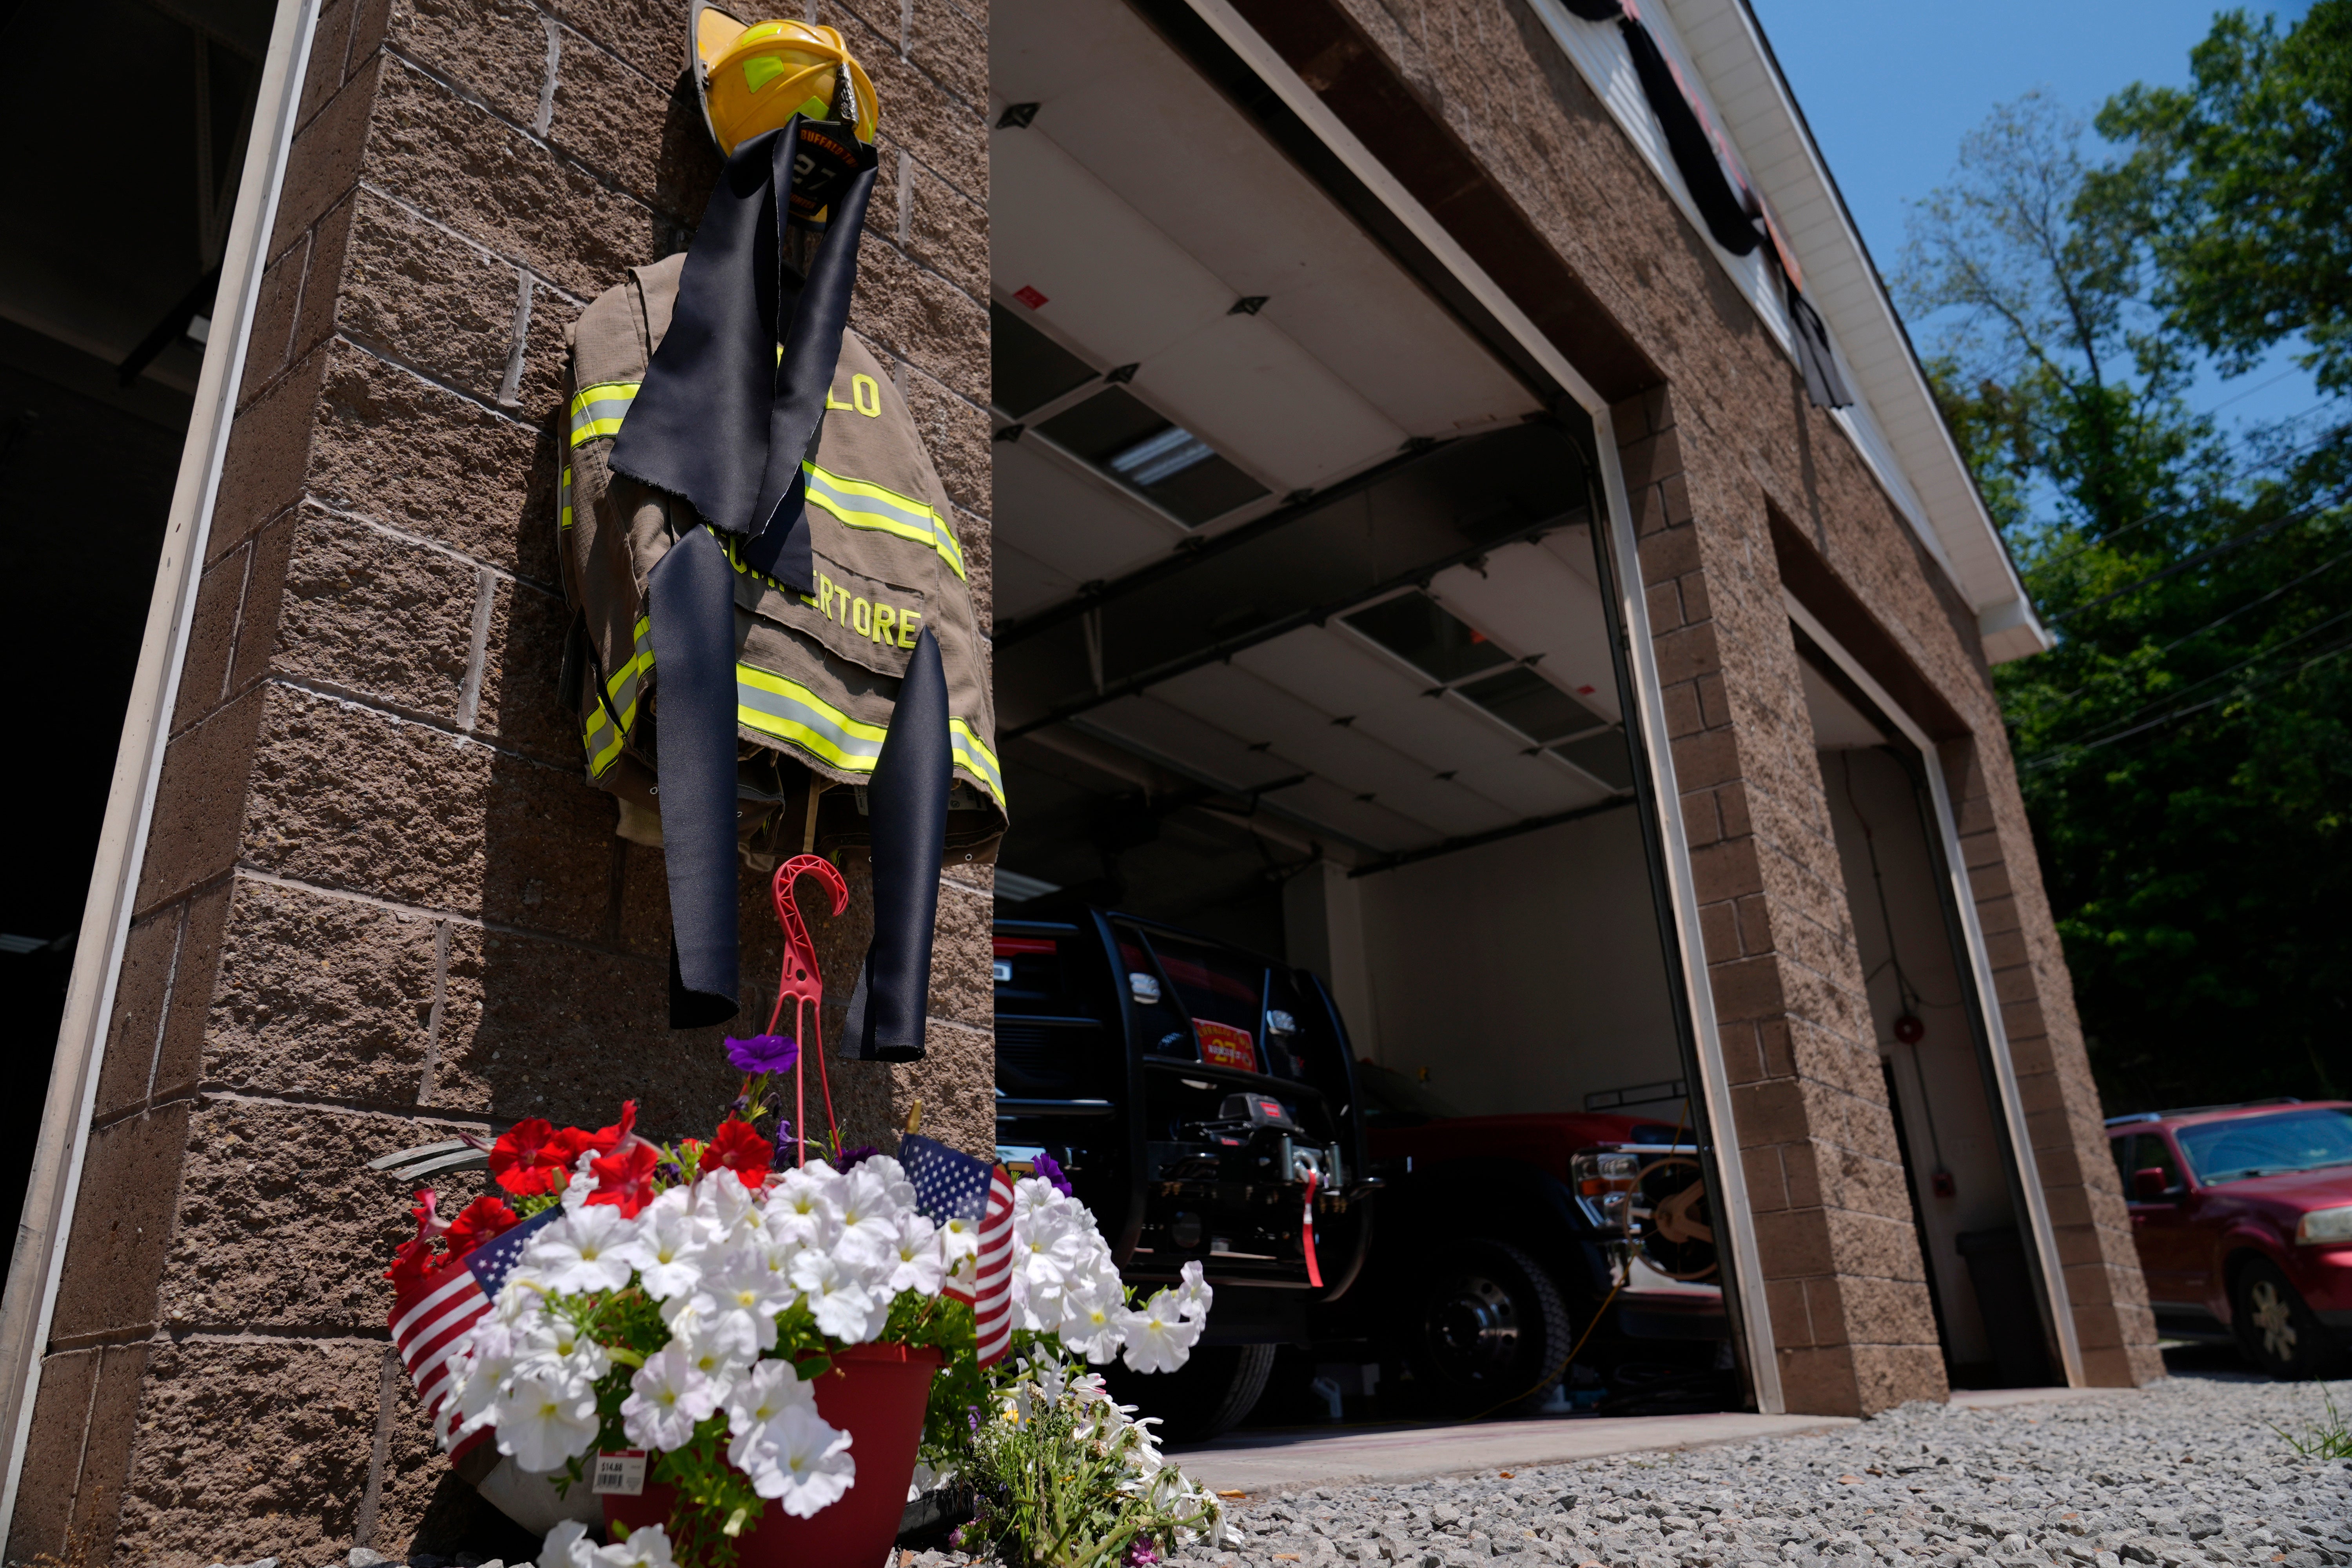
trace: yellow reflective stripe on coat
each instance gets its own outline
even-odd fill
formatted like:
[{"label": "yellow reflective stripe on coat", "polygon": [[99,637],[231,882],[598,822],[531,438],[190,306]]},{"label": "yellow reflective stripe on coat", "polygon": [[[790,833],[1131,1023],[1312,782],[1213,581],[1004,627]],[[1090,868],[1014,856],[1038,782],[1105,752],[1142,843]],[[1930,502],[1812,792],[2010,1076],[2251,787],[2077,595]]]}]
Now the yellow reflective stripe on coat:
[{"label": "yellow reflective stripe on coat", "polygon": [[959,578],[966,577],[962,552],[947,521],[927,503],[903,496],[880,485],[833,474],[806,460],[803,465],[806,500],[824,508],[846,526],[885,532],[934,548]]},{"label": "yellow reflective stripe on coat", "polygon": [[[887,729],[854,719],[796,681],[771,671],[738,663],[738,722],[749,729],[789,742],[843,772],[870,775],[877,763]],[[994,757],[968,721],[959,718],[950,721],[950,739],[954,759],[981,780],[1001,806],[1003,803],[1002,773]]]},{"label": "yellow reflective stripe on coat", "polygon": [[1005,805],[1005,795],[1001,767],[994,754],[981,739],[971,725],[961,717],[950,720],[950,742],[954,760],[980,780],[1002,809]]},{"label": "yellow reflective stripe on coat", "polygon": [[745,727],[794,743],[828,764],[845,772],[870,773],[877,763],[886,732],[883,728],[855,720],[797,682],[779,674],[738,663],[738,722]]},{"label": "yellow reflective stripe on coat", "polygon": [[572,468],[567,460],[562,470],[559,486],[559,521],[561,529],[569,530],[573,524],[572,490]]},{"label": "yellow reflective stripe on coat", "polygon": [[646,675],[654,665],[649,618],[640,616],[635,627],[635,654],[607,679],[605,690],[598,694],[597,708],[587,722],[583,736],[591,778],[601,777],[617,758],[634,722]]},{"label": "yellow reflective stripe on coat", "polygon": [[638,382],[609,382],[591,384],[575,395],[570,405],[570,446],[576,447],[592,440],[616,435],[642,384]]}]

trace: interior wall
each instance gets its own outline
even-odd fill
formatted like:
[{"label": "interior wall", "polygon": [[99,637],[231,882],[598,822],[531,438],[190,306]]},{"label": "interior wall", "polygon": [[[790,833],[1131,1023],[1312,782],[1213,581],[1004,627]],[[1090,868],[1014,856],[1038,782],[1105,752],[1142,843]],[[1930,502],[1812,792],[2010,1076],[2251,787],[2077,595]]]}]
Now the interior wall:
[{"label": "interior wall", "polygon": [[1653,914],[1654,900],[1634,809],[1623,809],[1355,879],[1362,933],[1361,972],[1377,1025],[1368,1054],[1397,1071],[1427,1070],[1430,1088],[1470,1114],[1582,1109],[1588,1092],[1681,1078],[1666,967]]},{"label": "interior wall", "polygon": [[[1966,1005],[1965,977],[1958,972],[1914,780],[1900,760],[1883,747],[1823,750],[1821,763],[1881,1056],[1891,1062],[1927,1259],[1957,1383],[1995,1360],[1957,1238],[1962,1234],[2003,1228],[2017,1223],[2000,1142]],[[1926,1026],[1916,1045],[1897,1040],[1895,1022],[1907,1010]],[[1952,1175],[1952,1196],[1938,1195],[1933,1177],[1940,1168]]]}]

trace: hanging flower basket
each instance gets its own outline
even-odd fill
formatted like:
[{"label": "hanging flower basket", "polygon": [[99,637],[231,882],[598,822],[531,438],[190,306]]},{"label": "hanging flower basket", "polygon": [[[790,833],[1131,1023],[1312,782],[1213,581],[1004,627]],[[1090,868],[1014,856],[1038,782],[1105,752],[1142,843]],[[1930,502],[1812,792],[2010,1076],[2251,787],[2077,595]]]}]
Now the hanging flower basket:
[{"label": "hanging flower basket", "polygon": [[[821,1077],[829,1137],[795,1131],[806,1104],[803,1054],[791,1037],[728,1042],[744,1085],[711,1138],[656,1142],[636,1130],[635,1102],[595,1132],[527,1119],[506,1131],[482,1160],[500,1190],[443,1219],[431,1192],[419,1193],[416,1237],[395,1258],[393,1333],[452,1458],[488,1442],[525,1475],[551,1477],[572,1515],[549,1531],[541,1568],[871,1568],[894,1539],[919,1454],[971,1454],[974,1430],[1010,1371],[985,1371],[1017,1348],[1024,1369],[1066,1354],[1150,1371],[1181,1365],[1204,1326],[1211,1293],[1191,1263],[1181,1288],[1131,1303],[1093,1215],[1057,1181],[1023,1178],[908,1131],[896,1157],[842,1147]],[[1182,1501],[1167,1531],[1214,1516],[1215,1502],[1170,1471],[1149,1485]],[[610,1545],[590,1534],[583,1488],[601,1502]],[[790,876],[824,863],[793,861],[777,875],[779,912],[788,911]],[[787,958],[787,987],[796,961],[813,980],[814,952]],[[1157,1471],[1147,1433],[1129,1446]]]}]

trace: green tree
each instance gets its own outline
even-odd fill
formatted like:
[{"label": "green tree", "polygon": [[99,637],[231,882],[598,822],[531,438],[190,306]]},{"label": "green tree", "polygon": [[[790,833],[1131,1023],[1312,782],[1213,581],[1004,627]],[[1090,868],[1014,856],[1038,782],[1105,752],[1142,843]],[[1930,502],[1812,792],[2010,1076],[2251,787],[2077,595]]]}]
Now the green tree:
[{"label": "green tree", "polygon": [[2205,340],[2185,316],[2184,292],[2155,219],[2181,205],[2157,186],[2178,173],[2142,148],[2101,169],[2082,156],[2082,125],[2034,95],[1997,111],[1964,142],[1955,178],[1917,210],[1896,286],[1909,310],[1945,324],[1931,372],[1948,415],[2058,647],[1995,672],[2093,1055],[2111,1110],[2352,1089],[2345,1043],[2352,1035],[2352,520],[2345,512],[2346,445],[2340,429],[2281,428],[2232,443],[2186,400]]},{"label": "green tree", "polygon": [[2352,195],[2352,0],[2321,0],[2283,37],[2273,17],[2255,23],[2242,11],[2223,14],[2191,55],[2191,88],[2131,87],[2110,101],[2097,118],[2102,135],[2130,146],[2129,156],[2093,178],[2094,198],[2129,214],[2158,268],[2158,301],[2172,322],[2231,368],[2243,370],[2261,351],[2298,337],[2308,346],[2299,358],[2326,390],[2352,393],[2352,226],[2346,211]]}]

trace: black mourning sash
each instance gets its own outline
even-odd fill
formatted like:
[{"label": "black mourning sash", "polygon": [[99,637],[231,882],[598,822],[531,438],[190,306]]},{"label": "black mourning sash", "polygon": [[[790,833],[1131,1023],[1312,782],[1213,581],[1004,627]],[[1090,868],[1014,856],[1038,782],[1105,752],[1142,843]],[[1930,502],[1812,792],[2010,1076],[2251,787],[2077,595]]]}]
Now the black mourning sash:
[{"label": "black mourning sash", "polygon": [[875,918],[873,942],[859,972],[845,1021],[844,1052],[862,1059],[905,1061],[923,1058],[929,988],[952,763],[949,702],[942,661],[936,639],[927,627],[920,635],[902,684],[867,794],[871,836]]},{"label": "black mourning sash", "polygon": [[[803,593],[814,592],[809,541],[801,502],[802,464],[815,444],[854,288],[863,216],[875,179],[873,149],[846,136],[838,121],[809,121],[796,116],[783,128],[742,143],[724,166],[682,270],[673,316],[612,449],[611,468],[688,500],[711,529],[744,541],[746,557],[762,571]],[[805,278],[783,263],[799,150],[805,140],[822,143],[823,162],[811,155],[812,174],[835,174],[840,146],[856,150],[858,164],[831,205],[830,220]]]},{"label": "black mourning sash", "polygon": [[[862,220],[874,182],[875,155],[840,123],[794,118],[782,129],[746,142],[727,162],[684,265],[671,321],[611,451],[612,468],[688,501],[709,530],[743,540],[743,555],[764,573],[806,593],[814,586],[800,466],[815,445],[854,287]],[[674,1028],[714,1025],[735,1016],[739,998],[734,570],[705,527],[679,525],[672,547],[650,574],[647,599],[656,679],[655,746],[673,927],[670,1013]],[[825,183],[831,218],[805,277],[783,263],[796,179]]]}]

